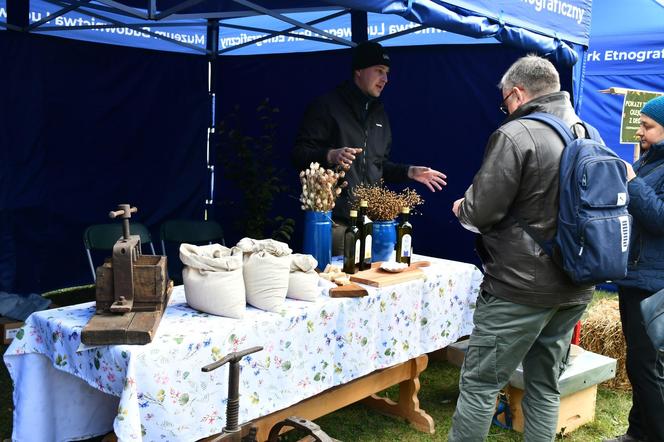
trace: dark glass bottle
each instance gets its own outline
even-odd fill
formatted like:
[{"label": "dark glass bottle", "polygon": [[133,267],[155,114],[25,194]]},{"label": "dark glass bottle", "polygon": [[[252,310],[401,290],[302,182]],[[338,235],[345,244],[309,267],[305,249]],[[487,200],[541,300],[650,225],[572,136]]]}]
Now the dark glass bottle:
[{"label": "dark glass bottle", "polygon": [[350,274],[356,273],[360,258],[360,234],[357,221],[357,210],[351,210],[349,215],[350,217],[350,222],[344,233],[344,257],[343,272]]},{"label": "dark glass bottle", "polygon": [[412,252],[412,226],[408,219],[410,210],[408,207],[403,207],[401,213],[401,219],[397,227],[396,259],[396,262],[405,263],[410,265]]},{"label": "dark glass bottle", "polygon": [[359,270],[371,269],[371,251],[372,245],[373,223],[367,215],[368,203],[365,199],[360,202],[360,208],[358,216],[358,225],[360,232],[360,255]]}]

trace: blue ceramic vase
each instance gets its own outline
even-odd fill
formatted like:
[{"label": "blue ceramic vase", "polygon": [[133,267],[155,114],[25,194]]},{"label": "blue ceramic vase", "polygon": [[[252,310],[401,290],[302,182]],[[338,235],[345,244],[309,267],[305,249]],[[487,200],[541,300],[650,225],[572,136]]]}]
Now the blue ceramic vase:
[{"label": "blue ceramic vase", "polygon": [[304,230],[303,253],[312,255],[318,262],[318,268],[323,270],[331,260],[332,236],[332,224],[331,211],[324,212],[318,211],[305,211],[304,226]]},{"label": "blue ceramic vase", "polygon": [[388,261],[390,260],[395,249],[397,233],[396,230],[397,224],[397,220],[391,220],[387,221],[373,221],[372,255],[372,262],[384,261]]}]

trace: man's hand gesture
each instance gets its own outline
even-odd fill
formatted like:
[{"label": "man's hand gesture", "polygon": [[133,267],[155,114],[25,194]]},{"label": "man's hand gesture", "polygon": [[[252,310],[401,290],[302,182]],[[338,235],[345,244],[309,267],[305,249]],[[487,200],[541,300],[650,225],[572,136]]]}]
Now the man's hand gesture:
[{"label": "man's hand gesture", "polygon": [[447,184],[445,180],[447,178],[445,174],[431,168],[422,166],[410,166],[408,173],[408,177],[425,185],[433,192],[442,190],[442,187]]}]

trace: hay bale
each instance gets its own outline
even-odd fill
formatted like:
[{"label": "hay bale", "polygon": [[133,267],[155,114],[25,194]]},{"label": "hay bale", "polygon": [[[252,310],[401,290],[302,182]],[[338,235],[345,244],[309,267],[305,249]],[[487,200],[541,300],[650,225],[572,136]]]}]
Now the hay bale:
[{"label": "hay bale", "polygon": [[612,389],[625,390],[631,390],[631,385],[628,379],[625,366],[626,354],[626,347],[621,325],[619,308],[617,299],[604,298],[595,303],[587,312],[586,318],[582,320],[581,337],[581,347],[587,350],[616,359],[617,363],[615,378],[605,381],[602,385]]}]

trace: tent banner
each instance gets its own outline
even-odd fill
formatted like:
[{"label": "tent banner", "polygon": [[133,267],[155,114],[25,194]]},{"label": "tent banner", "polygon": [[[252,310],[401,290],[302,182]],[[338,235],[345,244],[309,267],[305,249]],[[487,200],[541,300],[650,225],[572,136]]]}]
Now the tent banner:
[{"label": "tent banner", "polygon": [[[264,32],[241,30],[224,27],[224,23],[258,28],[268,26],[271,30],[281,31],[293,26],[268,17],[260,16],[225,20],[220,23],[220,38],[219,47],[222,51],[227,49],[231,55],[253,55],[317,51],[343,48],[348,47],[342,44],[333,44],[311,40],[306,37],[322,37],[309,30],[303,29],[292,30],[288,36],[283,34],[270,36]],[[397,15],[387,14],[368,13],[368,39],[380,39],[383,46],[409,46],[443,44],[476,44],[499,43],[494,39],[477,39],[444,31],[436,28],[426,27],[419,29],[420,25],[409,21]],[[317,23],[315,27],[329,34],[350,41],[352,37],[350,14],[344,15]],[[322,12],[310,13],[285,14],[302,22],[314,20],[321,16]],[[398,33],[397,37],[385,38]],[[328,10],[323,14],[329,14]]]},{"label": "tent banner", "polygon": [[586,75],[607,75],[630,74],[640,75],[647,74],[655,74],[664,72],[664,33],[643,35],[623,36],[619,38],[612,37],[592,39],[587,55]]},{"label": "tent banner", "polygon": [[[168,26],[155,27],[140,18],[117,14],[97,9],[82,7],[78,10],[59,15],[60,7],[43,0],[31,0],[29,23],[33,24],[54,15],[53,19],[36,28],[32,32],[86,41],[151,49],[191,53],[202,53],[206,46],[206,35],[205,20],[170,21]],[[6,6],[1,2],[0,7],[0,21],[6,22],[7,18]],[[74,31],[73,27],[81,28]],[[121,24],[127,26],[115,26]]]},{"label": "tent banner", "polygon": [[446,0],[445,3],[457,6],[483,15],[500,22],[504,22],[548,35],[554,30],[557,38],[579,44],[587,45],[590,34],[591,12],[591,0]]},{"label": "tent banner", "polygon": [[[34,24],[54,15],[53,19],[37,27],[33,32],[87,41],[150,49],[191,53],[203,53],[206,47],[207,34],[206,20],[195,18],[154,22],[122,14],[113,14],[92,1],[93,7],[82,5],[79,9],[60,14],[61,8],[44,0],[31,0],[29,23]],[[317,21],[314,27],[328,34],[327,37],[295,26],[272,17],[263,15],[220,20],[219,50],[235,55],[253,55],[318,51],[344,48],[349,47],[341,42],[334,42],[328,36],[335,36],[348,41],[352,40],[350,13],[326,19],[336,11],[325,11],[289,13],[284,16],[305,23]],[[417,45],[498,43],[494,38],[476,39],[433,28],[424,28],[397,15],[368,13],[368,39],[382,39],[398,33],[394,38],[385,39],[382,43],[386,46],[412,46]],[[7,22],[6,0],[0,0],[0,22]]]}]

